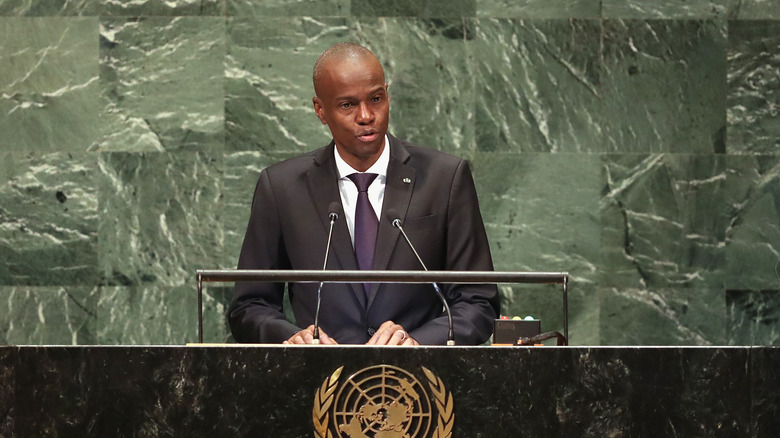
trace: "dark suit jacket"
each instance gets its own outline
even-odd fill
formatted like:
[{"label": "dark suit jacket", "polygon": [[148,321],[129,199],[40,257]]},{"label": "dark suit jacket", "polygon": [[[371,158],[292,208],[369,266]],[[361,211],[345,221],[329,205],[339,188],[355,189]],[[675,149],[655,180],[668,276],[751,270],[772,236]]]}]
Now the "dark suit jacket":
[{"label": "dark suit jacket", "polygon": [[[418,147],[389,136],[390,153],[387,180],[374,257],[374,270],[422,270],[421,266],[391,221],[400,217],[405,230],[429,270],[493,270],[492,261],[472,177],[466,161],[434,150]],[[322,269],[329,227],[328,208],[334,202],[341,205],[332,141],[328,146],[272,166],[261,172],[255,191],[250,218],[238,264],[238,269]],[[445,344],[447,336],[447,319],[431,285],[395,284],[374,284],[367,301],[362,284],[324,284],[319,326],[338,343],[366,343],[376,328],[388,319],[400,324],[421,344]],[[297,326],[285,320],[282,310],[284,284],[237,282],[228,317],[233,335],[238,342],[278,343],[287,339],[300,329],[314,323],[317,284],[294,284],[290,286],[290,299]],[[492,285],[441,285],[453,314],[457,345],[479,344],[487,340],[492,332],[493,319],[499,314],[498,289]],[[358,269],[346,221],[341,214],[335,225],[328,270]]]}]

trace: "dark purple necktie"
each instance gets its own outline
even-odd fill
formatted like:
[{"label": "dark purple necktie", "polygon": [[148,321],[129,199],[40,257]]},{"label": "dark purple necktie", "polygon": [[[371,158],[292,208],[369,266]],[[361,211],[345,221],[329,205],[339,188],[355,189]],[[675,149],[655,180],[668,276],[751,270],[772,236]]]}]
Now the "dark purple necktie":
[{"label": "dark purple necktie", "polygon": [[[369,200],[367,191],[369,187],[378,175],[371,173],[354,173],[347,176],[354,182],[358,189],[358,195],[355,213],[354,240],[354,247],[358,263],[359,269],[364,270],[371,270],[373,266],[373,257],[378,225],[378,221],[374,210]],[[364,283],[364,288],[367,294],[372,286],[368,283]]]}]

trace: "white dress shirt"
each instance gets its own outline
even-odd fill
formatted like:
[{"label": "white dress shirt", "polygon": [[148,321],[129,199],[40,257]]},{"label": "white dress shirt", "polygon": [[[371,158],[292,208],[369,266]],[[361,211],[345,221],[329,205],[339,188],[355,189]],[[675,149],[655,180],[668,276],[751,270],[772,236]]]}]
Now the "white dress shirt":
[{"label": "white dress shirt", "polygon": [[[334,145],[334,155],[339,176],[338,185],[345,216],[354,248],[354,233],[355,213],[358,194],[357,186],[347,176],[354,173],[360,173],[349,165],[340,155],[337,148]],[[381,218],[381,213],[387,177],[387,169],[389,162],[389,142],[386,135],[383,150],[378,159],[365,173],[374,173],[378,175],[369,187],[367,191],[369,200],[375,212],[378,219]]]}]

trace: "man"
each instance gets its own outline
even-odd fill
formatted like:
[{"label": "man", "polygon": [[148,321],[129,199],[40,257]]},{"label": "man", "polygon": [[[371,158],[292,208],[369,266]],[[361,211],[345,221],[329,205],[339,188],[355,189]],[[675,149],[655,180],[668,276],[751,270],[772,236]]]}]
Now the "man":
[{"label": "man", "polygon": [[[398,218],[429,270],[492,270],[492,261],[471,175],[466,161],[433,150],[417,147],[387,134],[389,115],[389,93],[382,66],[370,50],[353,43],[340,43],[326,50],[316,62],[313,75],[315,94],[313,105],[319,120],[329,128],[334,139],[328,146],[262,170],[255,191],[249,223],[238,263],[238,269],[322,269],[332,209],[337,206],[339,217],[335,224],[327,269],[422,270],[419,262],[391,221]],[[447,318],[431,285],[389,284],[326,284],[322,291],[319,335],[322,344],[351,343],[386,345],[444,344],[447,339]],[[289,294],[297,325],[285,320],[282,309],[284,284],[237,282],[228,317],[235,340],[242,342],[312,344],[318,284],[291,284]],[[452,311],[457,345],[480,344],[488,339],[499,310],[497,288],[490,285],[446,285],[442,289]]]}]

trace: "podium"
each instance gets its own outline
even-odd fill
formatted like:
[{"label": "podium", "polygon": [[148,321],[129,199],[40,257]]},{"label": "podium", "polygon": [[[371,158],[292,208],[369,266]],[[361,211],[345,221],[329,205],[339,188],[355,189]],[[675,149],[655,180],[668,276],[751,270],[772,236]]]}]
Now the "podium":
[{"label": "podium", "polygon": [[[295,438],[315,436],[314,413],[318,404],[328,415],[328,428],[347,424],[354,419],[343,413],[351,408],[341,400],[361,385],[349,376],[366,376],[381,366],[395,374],[394,386],[403,378],[417,378],[419,396],[437,404],[431,385],[445,395],[443,410],[450,409],[453,437],[773,437],[780,436],[780,349],[767,347],[598,347],[457,347],[233,346],[172,346],[18,347],[0,347],[0,408],[4,414],[0,435],[10,437],[56,436],[61,437],[254,437]],[[333,404],[323,408],[319,395],[333,383]],[[435,405],[427,414],[434,420],[434,433],[442,416]],[[339,401],[342,413],[328,410]],[[329,380],[339,368],[341,372],[333,382]],[[333,430],[331,436],[350,436]],[[418,417],[426,412],[411,411]]]}]

